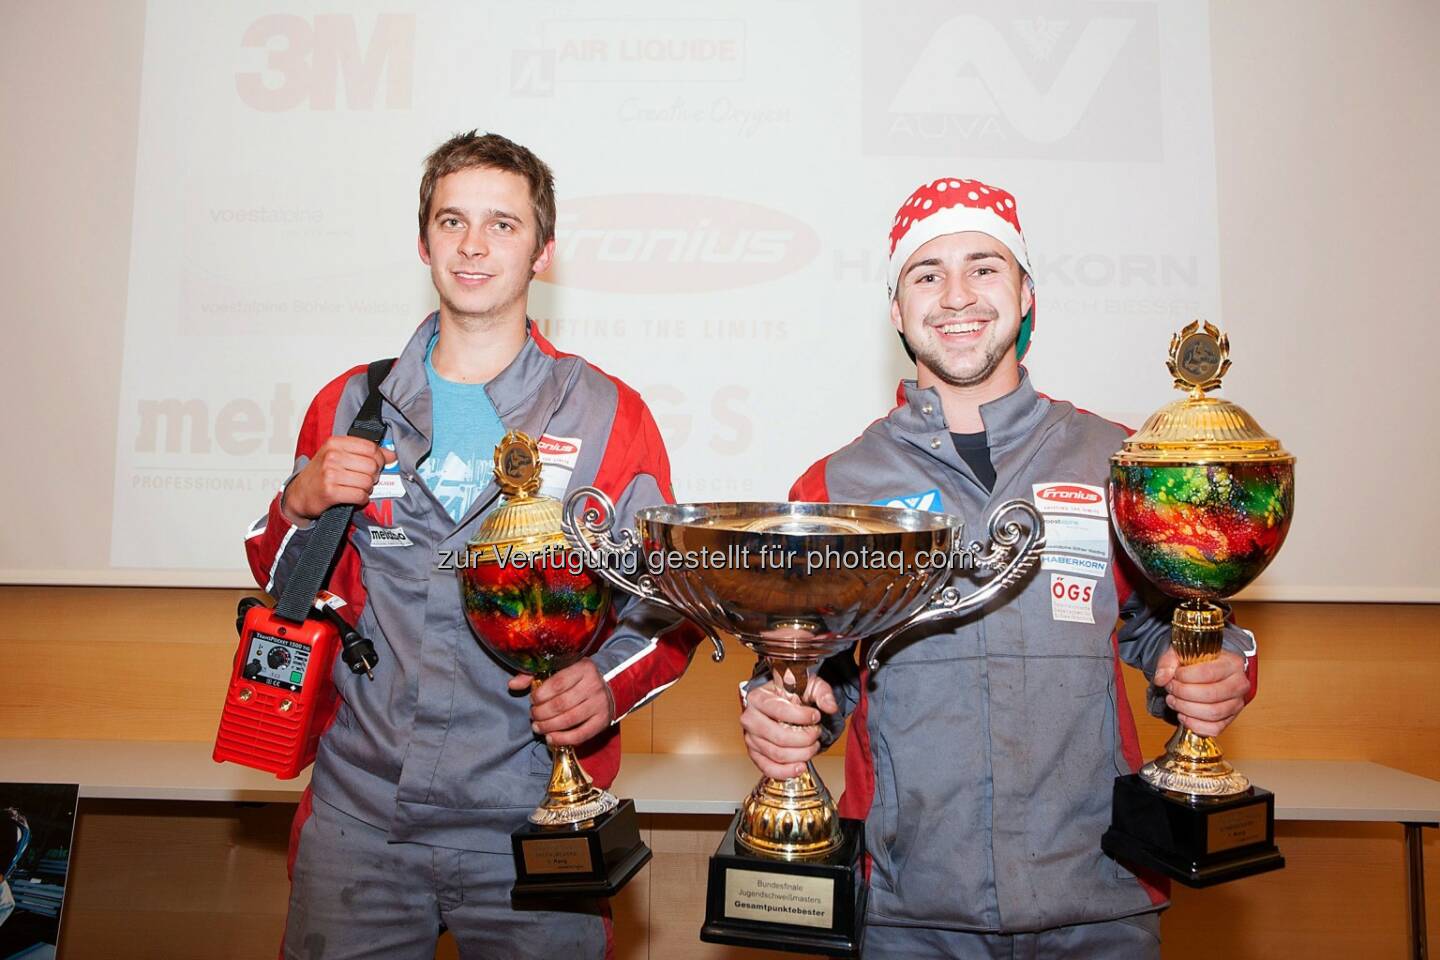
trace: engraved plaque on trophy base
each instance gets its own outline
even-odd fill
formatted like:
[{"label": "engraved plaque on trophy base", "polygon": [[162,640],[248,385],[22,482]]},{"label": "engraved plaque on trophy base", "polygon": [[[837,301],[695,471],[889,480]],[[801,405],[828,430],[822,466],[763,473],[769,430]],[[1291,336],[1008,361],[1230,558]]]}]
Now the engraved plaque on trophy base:
[{"label": "engraved plaque on trophy base", "polygon": [[1102,837],[1102,850],[1118,861],[1164,874],[1190,887],[1204,887],[1284,867],[1284,859],[1274,842],[1274,795],[1256,786],[1234,796],[1190,799],[1153,788],[1137,775],[1116,777],[1113,793],[1112,824]]},{"label": "engraved plaque on trophy base", "polygon": [[650,860],[652,853],[640,838],[634,800],[624,799],[615,810],[587,822],[569,826],[538,826],[530,823],[512,835],[512,848],[517,881],[510,895],[515,899],[546,897],[611,897]]},{"label": "engraved plaque on trophy base", "polygon": [[736,841],[738,813],[710,862],[706,918],[700,937],[706,942],[842,957],[858,957],[863,935],[867,889],[861,864],[864,849],[862,820],[840,820],[843,840],[839,849],[825,859],[788,861],[764,858],[746,852]]}]

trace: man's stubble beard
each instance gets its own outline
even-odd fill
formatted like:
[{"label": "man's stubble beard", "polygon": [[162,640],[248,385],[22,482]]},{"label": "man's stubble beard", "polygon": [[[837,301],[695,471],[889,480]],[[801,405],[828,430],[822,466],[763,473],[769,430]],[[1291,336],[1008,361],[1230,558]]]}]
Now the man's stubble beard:
[{"label": "man's stubble beard", "polygon": [[484,332],[492,330],[503,322],[503,316],[508,309],[525,297],[528,287],[528,282],[493,308],[477,312],[465,310],[437,286],[437,292],[442,303],[447,309],[450,316],[460,327],[468,332]]},{"label": "man's stubble beard", "polygon": [[[917,362],[921,362],[943,382],[956,387],[972,387],[982,384],[992,376],[1008,352],[1018,342],[1019,328],[1019,324],[1007,341],[993,345],[985,352],[982,365],[973,375],[965,376],[946,369],[947,358],[944,347],[930,339],[918,346],[910,345],[916,354]],[[923,322],[926,329],[931,329],[931,322],[939,317],[939,313],[927,315]],[[970,319],[986,319],[990,323],[998,322],[998,312],[992,311],[992,315],[984,318],[974,317]]]}]

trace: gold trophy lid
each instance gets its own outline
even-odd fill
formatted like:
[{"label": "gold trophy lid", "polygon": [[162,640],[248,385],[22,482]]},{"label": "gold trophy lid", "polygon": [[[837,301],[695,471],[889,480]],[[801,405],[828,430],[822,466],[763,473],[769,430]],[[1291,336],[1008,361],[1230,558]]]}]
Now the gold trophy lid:
[{"label": "gold trophy lid", "polygon": [[509,431],[494,450],[494,476],[506,500],[488,515],[468,544],[473,562],[497,561],[502,547],[511,548],[505,553],[531,554],[541,552],[552,545],[566,543],[562,527],[562,505],[558,499],[539,495],[542,468],[537,443],[520,431]]},{"label": "gold trophy lid", "polygon": [[1177,389],[1188,390],[1188,396],[1156,411],[1112,459],[1118,464],[1294,461],[1292,456],[1240,406],[1224,399],[1207,396],[1205,392],[1220,388],[1222,378],[1229,369],[1228,337],[1210,323],[1196,320],[1172,337],[1167,364]]}]

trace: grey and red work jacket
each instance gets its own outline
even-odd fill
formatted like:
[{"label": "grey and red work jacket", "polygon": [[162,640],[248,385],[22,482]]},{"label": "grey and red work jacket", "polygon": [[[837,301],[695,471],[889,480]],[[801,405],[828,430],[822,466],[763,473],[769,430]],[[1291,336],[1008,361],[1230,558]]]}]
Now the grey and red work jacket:
[{"label": "grey and red work jacket", "polygon": [[[337,661],[333,677],[341,695],[338,709],[320,744],[311,782],[315,796],[389,832],[391,839],[468,850],[510,853],[510,834],[543,797],[551,764],[545,743],[530,731],[529,699],[506,690],[512,674],[478,644],[464,615],[457,573],[447,558],[463,554],[468,540],[501,497],[494,480],[457,524],[419,475],[416,466],[431,452],[432,402],[424,365],[426,349],[439,326],[434,313],[419,326],[381,386],[382,415],[397,457],[363,511],[357,511],[328,588],[347,603],[339,612],[373,641],[380,658],[373,682]],[[559,353],[532,326],[520,354],[485,388],[504,426],[540,439],[546,493],[595,485],[615,501],[618,525],[631,526],[636,509],[673,500],[666,452],[654,420],[637,392],[576,356]],[[579,750],[587,770],[602,787],[614,780],[620,762],[619,718],[650,700],[683,673],[700,635],[652,604],[633,602],[622,608],[615,628],[592,657],[607,681],[615,704],[616,724]],[[292,479],[327,437],[346,434],[368,391],[366,368],[360,365],[330,382],[311,403],[300,431]],[[282,590],[314,525],[300,530],[284,519],[277,497],[246,538],[247,555],[258,584],[274,596]]]},{"label": "grey and red work jacket", "polygon": [[[876,503],[944,511],[964,518],[966,539],[982,539],[990,510],[1011,497],[1033,501],[1047,520],[1047,550],[1039,570],[971,616],[915,629],[890,642],[873,677],[852,655],[838,655],[821,666],[842,710],[825,724],[822,739],[832,741],[849,714],[841,815],[865,820],[870,883],[869,923],[1013,933],[1112,919],[1166,906],[1167,886],[1142,880],[1100,851],[1100,837],[1109,824],[1113,779],[1137,771],[1143,760],[1120,674],[1122,661],[1151,674],[1169,642],[1170,603],[1137,574],[1110,535],[1105,495],[1110,456],[1120,448],[1126,428],[1037,393],[1024,372],[1017,390],[980,408],[997,480],[988,492],[953,447],[937,392],[902,382],[896,408],[849,445],[813,465],[790,491],[793,500]],[[1226,648],[1253,655],[1253,637],[1229,624]],[[952,584],[966,594],[983,583],[977,574],[957,574]],[[1163,693],[1151,688],[1151,710],[1163,709]],[[1253,697],[1257,665],[1247,660]]]}]

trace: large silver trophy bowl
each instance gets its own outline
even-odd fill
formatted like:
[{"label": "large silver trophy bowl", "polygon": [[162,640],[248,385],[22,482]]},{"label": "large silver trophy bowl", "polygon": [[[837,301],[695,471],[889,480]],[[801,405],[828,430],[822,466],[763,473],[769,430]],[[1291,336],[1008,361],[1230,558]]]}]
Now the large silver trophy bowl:
[{"label": "large silver trophy bowl", "polygon": [[[821,661],[870,636],[869,668],[878,669],[881,649],[894,637],[917,625],[974,611],[1028,573],[1044,544],[1042,517],[1029,502],[1015,499],[999,506],[989,518],[989,544],[962,545],[962,519],[946,514],[879,506],[836,503],[729,502],[665,505],[638,510],[634,530],[614,531],[614,503],[599,489],[587,486],[571,493],[565,503],[564,528],[568,540],[607,581],[632,595],[669,607],[695,623],[713,642],[715,661],[724,658],[723,634],[731,634],[770,663],[772,676],[791,698],[800,698]],[[750,852],[784,861],[824,858],[841,845],[840,823],[832,799],[811,763],[803,774],[783,781],[764,777],[743,804],[735,839]],[[948,583],[962,569],[989,577],[977,590],[964,596]]]}]

